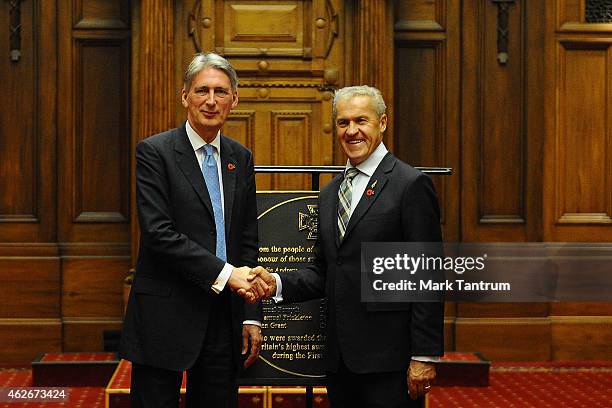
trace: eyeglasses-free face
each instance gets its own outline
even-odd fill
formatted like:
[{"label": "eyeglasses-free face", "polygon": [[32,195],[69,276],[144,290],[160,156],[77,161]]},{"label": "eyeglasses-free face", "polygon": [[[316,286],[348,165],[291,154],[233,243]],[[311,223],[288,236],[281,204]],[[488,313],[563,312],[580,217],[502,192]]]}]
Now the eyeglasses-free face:
[{"label": "eyeglasses-free face", "polygon": [[355,96],[337,101],[336,127],[337,137],[341,146],[348,157],[352,165],[355,166],[366,160],[382,142],[383,134],[386,129],[387,121],[387,117],[384,113],[380,118],[376,113],[373,104],[372,98],[368,96]]}]

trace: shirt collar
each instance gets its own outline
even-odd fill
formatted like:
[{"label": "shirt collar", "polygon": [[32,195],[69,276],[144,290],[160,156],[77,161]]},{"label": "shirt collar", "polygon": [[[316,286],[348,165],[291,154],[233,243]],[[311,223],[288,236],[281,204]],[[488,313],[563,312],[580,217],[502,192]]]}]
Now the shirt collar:
[{"label": "shirt collar", "polygon": [[[187,135],[192,146],[195,151],[201,149],[206,143],[197,132],[193,129],[188,121],[186,121],[186,129]],[[220,155],[220,129],[217,134],[213,140],[210,144],[215,147],[218,154]]]},{"label": "shirt collar", "polygon": [[372,154],[365,160],[356,166],[352,166],[349,159],[347,162],[345,171],[350,168],[355,167],[361,172],[365,174],[369,177],[371,177],[376,169],[382,161],[386,155],[388,151],[384,144],[382,141]]}]

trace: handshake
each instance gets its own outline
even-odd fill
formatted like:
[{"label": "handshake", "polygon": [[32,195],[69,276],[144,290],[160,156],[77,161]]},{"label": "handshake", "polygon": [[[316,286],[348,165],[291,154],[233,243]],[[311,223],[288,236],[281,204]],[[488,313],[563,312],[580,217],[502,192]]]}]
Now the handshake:
[{"label": "handshake", "polygon": [[232,290],[237,292],[248,303],[255,303],[261,299],[270,298],[276,294],[276,279],[266,269],[261,266],[253,268],[246,267],[234,268],[227,283]]}]

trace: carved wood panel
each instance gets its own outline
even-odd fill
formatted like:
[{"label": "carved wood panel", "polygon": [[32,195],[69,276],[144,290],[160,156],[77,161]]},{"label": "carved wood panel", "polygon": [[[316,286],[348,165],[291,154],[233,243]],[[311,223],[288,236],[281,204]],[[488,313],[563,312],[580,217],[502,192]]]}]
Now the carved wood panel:
[{"label": "carved wood panel", "polygon": [[418,31],[445,31],[447,28],[447,2],[438,0],[437,1],[425,0],[401,0],[395,2],[395,7],[394,26],[395,30]]},{"label": "carved wood panel", "polygon": [[[10,22],[12,30],[0,36],[0,47],[7,51],[0,60],[0,90],[4,96],[0,101],[0,187],[0,242],[35,242],[49,239],[54,222],[55,154],[55,127],[48,124],[54,124],[56,83],[55,74],[55,59],[46,57],[54,54],[56,47],[54,29],[55,25],[54,4],[33,2],[17,2],[12,5],[5,1],[0,8],[0,24],[8,28]],[[7,50],[14,49],[18,58],[12,59]],[[48,61],[41,65],[40,60]]]},{"label": "carved wood panel", "polygon": [[[256,164],[263,165],[286,164],[299,165],[343,163],[344,155],[334,149],[331,119],[331,97],[328,91],[343,85],[343,65],[345,61],[340,20],[343,16],[343,2],[336,0],[261,0],[253,1],[231,0],[191,0],[184,3],[177,13],[188,26],[189,36],[177,39],[177,60],[182,62],[175,75],[177,89],[182,88],[182,71],[197,50],[213,51],[225,56],[236,68],[240,81],[238,92],[239,104],[231,114],[223,130],[229,136],[235,138],[253,151]],[[305,176],[258,175],[258,189],[310,189],[310,178]],[[185,121],[185,111],[176,98],[176,125]]]},{"label": "carved wood panel", "polygon": [[[60,243],[61,272],[60,303],[62,323],[86,319],[116,322],[121,313],[123,279],[129,268],[130,223],[131,109],[131,3],[127,1],[101,0],[65,0],[58,2],[59,48],[59,94],[62,102],[58,112],[58,175],[62,181],[58,186],[58,216],[57,239]],[[61,345],[68,351],[80,334],[97,337],[96,350],[102,349],[102,332],[109,324],[90,325],[68,324],[70,329],[62,332]],[[82,342],[83,347],[94,342]]]},{"label": "carved wood panel", "polygon": [[610,24],[586,23],[586,2],[576,0],[556,0],[554,11],[556,19],[549,19],[548,29],[551,34],[546,45],[547,60],[551,61],[547,68],[548,83],[546,98],[557,102],[547,105],[546,116],[547,129],[545,143],[544,189],[545,199],[551,204],[544,208],[544,239],[555,241],[609,241],[612,224],[612,169],[610,165],[612,146],[609,105],[612,101],[612,90],[609,79],[612,60],[612,43],[609,39]]},{"label": "carved wood panel", "polygon": [[[396,50],[397,71],[395,96],[397,107],[395,121],[395,154],[413,166],[445,166],[447,162],[445,152],[447,130],[445,126],[445,122],[438,119],[445,117],[445,110],[444,99],[446,82],[444,76],[446,65],[445,56],[446,50],[444,41],[434,41],[430,42],[420,41],[403,41],[397,43]],[[441,203],[445,202],[445,188],[448,181],[448,176],[434,177],[439,198]],[[442,204],[442,223],[446,222],[444,211],[446,207]]]},{"label": "carved wood panel", "polygon": [[0,100],[0,299],[0,364],[23,364],[33,359],[40,350],[61,350],[61,328],[59,298],[61,279],[57,245],[53,243],[56,230],[56,160],[57,36],[56,5],[54,1],[5,1],[0,4],[0,26],[7,28],[0,37],[0,47],[5,51],[0,58],[0,91],[3,96]]},{"label": "carved wood panel", "polygon": [[244,64],[238,64],[238,69],[266,72],[297,71],[308,72],[317,71],[322,74],[325,60],[329,55],[339,33],[338,6],[336,1],[328,0],[259,0],[255,1],[235,0],[196,0],[184,4],[189,7],[188,26],[194,50],[214,51],[230,58],[241,57]]},{"label": "carved wood panel", "polygon": [[463,125],[462,226],[463,238],[468,241],[522,241],[537,238],[540,181],[538,169],[542,122],[527,114],[531,111],[537,115],[543,91],[541,72],[536,69],[542,56],[537,51],[544,35],[541,27],[527,25],[528,19],[537,18],[542,11],[536,3],[519,1],[498,2],[488,1],[464,3],[463,83],[462,109]]},{"label": "carved wood panel", "polygon": [[81,29],[94,28],[103,29],[126,29],[130,27],[130,2],[119,0],[108,0],[104,1],[96,0],[73,0],[73,20],[74,28]]},{"label": "carved wood panel", "polygon": [[611,32],[612,28],[607,20],[610,12],[610,5],[604,1],[592,0],[554,0],[551,9],[550,15],[554,16],[554,20],[557,25],[553,28],[560,33],[586,33]]},{"label": "carved wood panel", "polygon": [[60,68],[59,73],[63,102],[59,117],[60,138],[58,142],[59,162],[59,175],[63,181],[59,189],[59,199],[63,203],[58,214],[60,239],[67,242],[129,242],[130,198],[130,66],[130,32],[126,29],[119,29],[106,17],[109,11],[107,2],[97,1],[98,7],[84,7],[91,13],[98,12],[97,24],[107,24],[100,26],[84,28],[70,24],[77,18],[70,12],[78,11],[78,4],[62,4],[60,23],[62,35],[60,42]]},{"label": "carved wood panel", "polygon": [[556,152],[556,180],[558,223],[580,222],[585,223],[612,222],[612,201],[610,180],[606,175],[611,174],[608,154],[610,146],[609,125],[610,114],[607,108],[610,102],[610,88],[608,84],[610,59],[609,44],[593,44],[585,48],[577,44],[562,44],[560,49],[559,96],[559,130],[557,138],[558,145],[564,147]]},{"label": "carved wood panel", "polygon": [[595,41],[562,41],[558,47],[559,68],[556,80],[559,87],[558,98],[557,124],[554,138],[551,142],[552,150],[548,152],[555,166],[551,169],[554,173],[554,223],[558,225],[571,224],[584,224],[586,229],[588,224],[612,224],[612,168],[609,155],[612,147],[610,135],[610,113],[607,107],[612,101],[612,89],[609,83],[611,60],[610,43]]},{"label": "carved wood panel", "polygon": [[127,222],[129,217],[129,137],[125,129],[129,129],[129,110],[128,73],[125,69],[130,66],[129,57],[129,39],[97,40],[77,39],[75,46],[75,86],[76,90],[75,145],[74,191],[73,216],[75,222]]},{"label": "carved wood panel", "polygon": [[[296,88],[292,86],[282,87],[274,87],[253,83],[245,83],[243,88],[239,90],[240,99],[238,108],[232,112],[223,130],[228,135],[243,143],[253,151],[256,165],[329,165],[334,163],[333,147],[334,143],[331,128],[331,100],[326,92],[322,92],[313,87]],[[259,190],[282,189],[310,189],[310,178],[302,175],[275,175],[263,174],[257,176],[257,186]]]},{"label": "carved wood panel", "polygon": [[394,26],[395,48],[394,66],[395,70],[394,96],[395,101],[391,119],[395,125],[393,140],[390,147],[399,158],[415,166],[445,166],[453,168],[453,176],[433,176],[440,202],[444,236],[446,240],[459,240],[459,197],[460,177],[459,112],[458,108],[460,85],[458,58],[460,54],[460,8],[458,3],[442,1],[398,0],[395,4]]}]

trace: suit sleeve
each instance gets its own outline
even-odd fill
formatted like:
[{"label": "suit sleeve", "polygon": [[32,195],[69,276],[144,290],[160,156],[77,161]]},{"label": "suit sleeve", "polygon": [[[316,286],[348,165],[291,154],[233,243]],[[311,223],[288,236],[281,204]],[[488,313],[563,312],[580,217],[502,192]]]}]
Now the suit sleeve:
[{"label": "suit sleeve", "polygon": [[[282,292],[283,302],[290,303],[306,301],[325,297],[325,289],[327,272],[327,268],[319,234],[314,246],[314,262],[305,268],[297,271],[287,272],[279,274],[282,282]],[[316,223],[319,225],[319,218]]]},{"label": "suit sleeve", "polygon": [[137,145],[136,152],[136,195],[141,235],[142,245],[165,262],[172,262],[173,269],[180,273],[181,277],[208,291],[222,269],[225,263],[220,259],[184,234],[176,230],[172,216],[172,205],[170,201],[170,182],[164,162],[155,146],[145,140]]},{"label": "suit sleeve", "polygon": [[[402,221],[405,234],[405,242],[442,242],[442,237],[440,223],[440,212],[437,197],[433,183],[427,175],[421,174],[406,188],[402,198],[403,202]],[[444,302],[416,302],[412,304],[410,328],[411,332],[411,354],[419,356],[437,356],[443,354],[444,346]]]},{"label": "suit sleeve", "polygon": [[[253,267],[257,265],[257,261],[259,249],[256,192],[256,187],[253,157],[249,151],[247,168],[248,170],[246,177],[246,201],[243,208],[246,212],[243,225],[241,242],[242,252],[240,255],[241,264],[237,266],[248,266]],[[254,304],[245,304],[245,320],[263,321],[262,303],[258,302]]]},{"label": "suit sleeve", "polygon": [[242,243],[241,241],[242,252],[240,256],[241,261],[240,266],[249,266],[253,267],[257,265],[257,261],[259,248],[256,193],[256,186],[254,169],[253,156],[249,153],[246,178],[246,193],[245,195],[246,201],[242,207],[245,212],[244,221],[242,228]]}]

